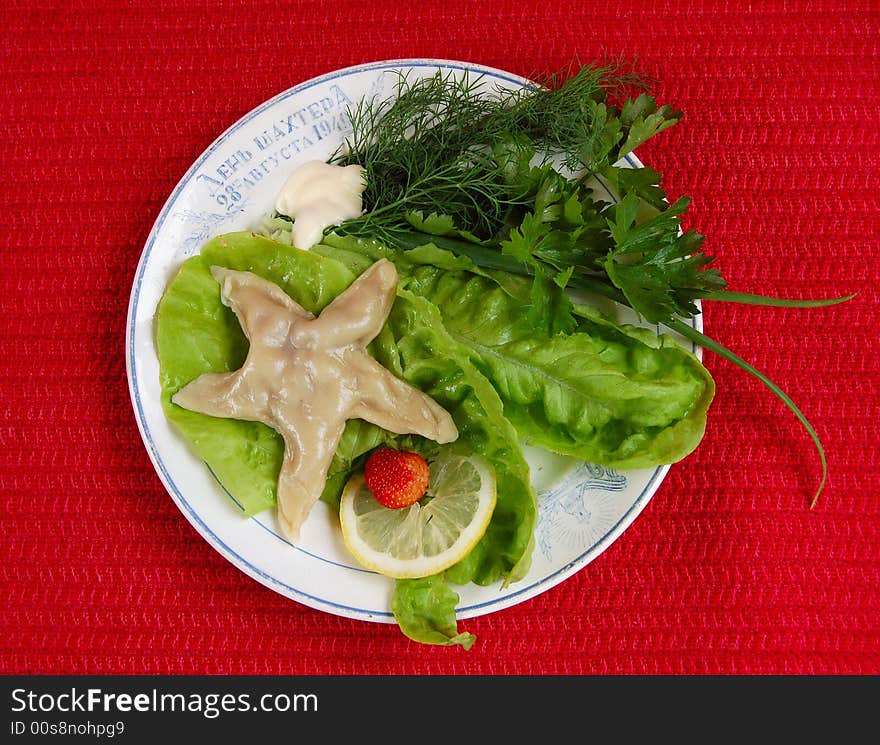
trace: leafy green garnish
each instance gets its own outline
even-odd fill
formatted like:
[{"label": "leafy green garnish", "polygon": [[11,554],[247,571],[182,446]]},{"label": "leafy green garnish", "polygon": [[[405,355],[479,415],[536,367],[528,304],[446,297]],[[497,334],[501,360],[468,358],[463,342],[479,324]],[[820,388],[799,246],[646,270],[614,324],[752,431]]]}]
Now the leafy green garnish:
[{"label": "leafy green garnish", "polygon": [[[633,308],[640,317],[677,331],[757,378],[792,411],[811,437],[821,460],[822,477],[811,504],[815,504],[827,478],[826,454],[816,432],[790,397],[754,366],[685,322],[700,312],[699,302],[712,300],[779,307],[815,308],[842,302],[852,297],[806,300],[767,297],[731,290],[703,250],[703,235],[682,228],[682,219],[690,201],[685,196],[670,203],[654,168],[631,169],[622,159],[654,136],[681,121],[682,112],[654,100],[648,80],[618,64],[584,66],[572,73],[513,91],[490,87],[484,77],[445,71],[420,79],[401,74],[395,93],[385,100],[364,100],[351,111],[353,133],[330,160],[343,165],[357,162],[366,169],[365,214],[336,228],[342,234],[379,237],[397,250],[409,250],[429,239],[440,248],[464,256],[483,269],[508,272],[533,278],[532,302],[550,302],[552,285],[592,291]],[[566,308],[558,311],[552,329],[565,333]]]},{"label": "leafy green garnish", "polygon": [[[184,263],[163,294],[156,320],[163,409],[246,516],[274,506],[284,446],[280,436],[264,424],[202,415],[172,404],[172,394],[200,374],[236,369],[247,354],[247,341],[231,310],[222,304],[218,286],[208,269],[213,264],[256,273],[274,282],[306,309],[317,313],[352,282],[359,271],[388,250],[377,244],[364,245],[357,251],[326,245],[324,253],[302,251],[247,231],[221,235],[203,246],[201,252]],[[368,349],[386,368],[430,395],[452,415],[459,432],[458,440],[445,447],[468,454],[478,452],[493,466],[499,491],[495,511],[484,536],[467,557],[440,576],[400,588],[395,594],[401,628],[410,636],[426,643],[453,643],[470,646],[472,637],[455,629],[454,604],[458,597],[445,583],[486,585],[499,581],[507,583],[521,579],[528,570],[537,515],[537,499],[515,428],[505,417],[501,400],[492,384],[471,360],[469,349],[454,339],[445,329],[438,309],[428,300],[400,288],[386,324]],[[398,436],[360,420],[350,420],[335,453],[322,499],[333,506],[352,472],[362,469],[364,455],[382,443],[428,453],[439,445],[414,435]]]},{"label": "leafy green garnish", "polygon": [[692,230],[681,233],[678,217],[687,209],[689,200],[683,197],[655,216],[641,222],[637,221],[640,199],[634,192],[629,192],[621,201],[606,210],[608,226],[615,245],[604,259],[604,270],[614,286],[621,290],[630,306],[641,316],[652,323],[662,323],[677,316],[692,317],[699,312],[694,301],[726,286],[717,269],[703,269],[713,260],[701,252],[703,237]]},{"label": "leafy green garnish", "polygon": [[411,639],[423,643],[445,646],[459,645],[469,650],[477,638],[471,633],[458,631],[455,610],[460,596],[452,590],[442,576],[434,576],[418,579],[398,580],[392,595],[391,606],[392,612],[402,632]]},{"label": "leafy green garnish", "polygon": [[[470,351],[471,358],[498,391],[506,416],[526,442],[559,453],[622,469],[649,467],[681,460],[699,444],[705,428],[707,410],[715,391],[713,379],[696,358],[670,338],[638,333],[637,329],[575,316],[568,296],[557,287],[538,300],[533,299],[535,283],[523,281],[519,287],[467,272],[444,270],[425,265],[409,270],[402,268],[408,290],[433,301],[440,310],[445,328]],[[559,307],[563,298],[568,304],[564,312]]]},{"label": "leafy green garnish", "polygon": [[533,205],[536,175],[529,167],[536,154],[563,153],[566,167],[598,173],[653,134],[676,122],[681,114],[660,106],[644,94],[618,111],[609,98],[625,86],[644,87],[644,81],[613,66],[586,66],[558,88],[537,87],[512,90],[490,86],[485,78],[440,71],[432,76],[414,79],[401,72],[394,95],[386,100],[363,99],[350,112],[353,131],[343,146],[329,160],[340,165],[359,164],[366,170],[365,215],[344,224],[345,233],[388,240],[391,235],[413,228],[413,215],[432,216],[468,231],[479,239],[493,238],[510,223],[511,217]]}]

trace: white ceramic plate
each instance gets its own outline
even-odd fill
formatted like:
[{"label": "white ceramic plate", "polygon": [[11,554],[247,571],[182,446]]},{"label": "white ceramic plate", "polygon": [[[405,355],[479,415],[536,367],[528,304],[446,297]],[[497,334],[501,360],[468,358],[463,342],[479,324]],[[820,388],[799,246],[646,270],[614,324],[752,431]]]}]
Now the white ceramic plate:
[{"label": "white ceramic plate", "polygon": [[[255,228],[263,215],[271,211],[276,194],[293,168],[307,159],[327,159],[349,132],[347,109],[365,96],[390,96],[399,70],[428,75],[439,69],[485,75],[489,82],[517,88],[529,81],[507,72],[466,63],[420,59],[379,62],[347,68],[304,82],[272,98],[231,126],[191,166],[167,200],[148,238],[134,278],[127,318],[126,359],[131,399],[142,438],[159,477],[181,511],[208,543],[251,578],[302,604],[334,614],[371,621],[394,622],[389,609],[392,581],[359,567],[343,546],[336,516],[320,501],[303,527],[302,544],[295,547],[281,537],[271,510],[247,520],[162,413],[154,324],[155,311],[166,286],[183,261],[211,237],[230,231]],[[598,556],[633,522],[660,485],[670,467],[620,472],[526,448],[539,496],[539,515],[532,568],[527,577],[509,587],[456,587],[461,599],[456,615],[463,619],[501,610],[542,593],[572,575]],[[634,156],[627,156],[630,167],[642,166]],[[621,321],[636,322],[633,315],[620,315]]]}]

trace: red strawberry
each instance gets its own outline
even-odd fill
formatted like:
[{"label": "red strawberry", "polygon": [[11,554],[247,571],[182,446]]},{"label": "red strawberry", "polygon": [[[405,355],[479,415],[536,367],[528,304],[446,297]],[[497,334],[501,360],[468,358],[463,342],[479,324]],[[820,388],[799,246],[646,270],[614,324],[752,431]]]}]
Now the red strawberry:
[{"label": "red strawberry", "polygon": [[375,451],[368,457],[365,467],[365,478],[367,486],[380,504],[391,509],[397,509],[409,506],[420,500],[426,491],[429,479],[429,470],[426,461],[416,453],[388,448],[382,448]]}]

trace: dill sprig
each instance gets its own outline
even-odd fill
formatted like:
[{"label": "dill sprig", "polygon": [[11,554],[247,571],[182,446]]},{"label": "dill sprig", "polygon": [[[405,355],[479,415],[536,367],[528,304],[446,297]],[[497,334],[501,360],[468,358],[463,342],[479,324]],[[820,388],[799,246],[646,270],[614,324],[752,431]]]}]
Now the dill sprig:
[{"label": "dill sprig", "polygon": [[356,163],[365,168],[364,217],[344,224],[344,232],[387,237],[387,233],[411,228],[405,217],[407,213],[446,214],[457,224],[466,225],[476,234],[489,237],[499,229],[513,205],[528,203],[525,195],[520,196],[508,185],[503,168],[492,155],[492,137],[482,126],[490,112],[501,105],[498,95],[492,95],[484,79],[438,71],[434,76],[412,80],[400,71],[394,97],[381,101],[362,100],[350,113],[353,132],[342,148],[330,160],[341,165]]}]

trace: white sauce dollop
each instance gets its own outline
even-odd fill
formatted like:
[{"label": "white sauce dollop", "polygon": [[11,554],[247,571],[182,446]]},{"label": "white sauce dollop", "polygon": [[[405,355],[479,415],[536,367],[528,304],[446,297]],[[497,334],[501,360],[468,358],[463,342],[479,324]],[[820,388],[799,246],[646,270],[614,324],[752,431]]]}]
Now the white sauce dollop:
[{"label": "white sauce dollop", "polygon": [[293,171],[276,198],[275,209],[279,213],[293,218],[292,237],[294,246],[301,249],[307,249],[320,242],[326,228],[360,216],[363,212],[362,199],[365,184],[362,167],[358,165],[340,166],[313,159],[303,164]]}]

